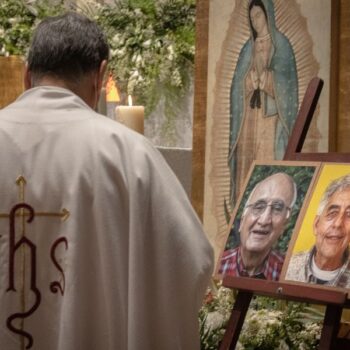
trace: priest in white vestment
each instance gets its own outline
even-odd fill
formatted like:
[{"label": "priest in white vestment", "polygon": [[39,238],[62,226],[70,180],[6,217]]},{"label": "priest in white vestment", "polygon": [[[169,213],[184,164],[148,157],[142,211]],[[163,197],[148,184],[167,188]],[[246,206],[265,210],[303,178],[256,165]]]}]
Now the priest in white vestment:
[{"label": "priest in white vestment", "polygon": [[147,139],[119,124],[94,112],[100,91],[108,55],[108,47],[102,34],[94,23],[76,13],[43,21],[37,29],[28,58],[26,77],[27,90],[12,104],[0,111],[0,350],[176,350],[199,350],[198,312],[212,272],[213,252],[183,189],[163,158]]}]

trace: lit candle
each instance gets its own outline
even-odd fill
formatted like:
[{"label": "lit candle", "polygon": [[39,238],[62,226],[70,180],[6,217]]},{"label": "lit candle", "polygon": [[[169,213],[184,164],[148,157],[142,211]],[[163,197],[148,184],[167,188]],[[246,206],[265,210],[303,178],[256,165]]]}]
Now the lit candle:
[{"label": "lit candle", "polygon": [[128,99],[129,106],[117,106],[116,109],[116,120],[128,127],[142,134],[144,133],[144,107],[142,106],[133,106],[131,97],[129,94]]}]

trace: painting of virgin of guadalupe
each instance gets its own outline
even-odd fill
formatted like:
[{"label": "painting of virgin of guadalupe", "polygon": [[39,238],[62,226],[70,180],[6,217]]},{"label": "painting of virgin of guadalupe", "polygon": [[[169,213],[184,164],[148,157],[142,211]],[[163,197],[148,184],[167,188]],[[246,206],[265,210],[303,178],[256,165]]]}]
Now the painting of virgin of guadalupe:
[{"label": "painting of virgin of guadalupe", "polygon": [[214,246],[217,256],[224,243],[230,219],[238,199],[244,189],[250,167],[254,160],[263,161],[282,160],[304,96],[310,81],[317,76],[325,81],[321,96],[313,117],[302,152],[328,152],[328,136],[331,69],[331,37],[330,33],[333,4],[330,0],[233,0],[227,3],[220,0],[210,0],[209,17],[207,107],[205,143],[205,153],[203,223],[206,231]]},{"label": "painting of virgin of guadalupe", "polygon": [[230,203],[232,207],[241,189],[246,175],[254,159],[263,159],[267,160],[282,159],[288,142],[288,137],[294,124],[298,110],[298,86],[296,62],[293,49],[287,37],[276,28],[273,4],[271,0],[251,0],[248,7],[248,13],[250,36],[241,49],[232,81],[230,96],[230,133],[228,161],[231,175],[230,196]]}]

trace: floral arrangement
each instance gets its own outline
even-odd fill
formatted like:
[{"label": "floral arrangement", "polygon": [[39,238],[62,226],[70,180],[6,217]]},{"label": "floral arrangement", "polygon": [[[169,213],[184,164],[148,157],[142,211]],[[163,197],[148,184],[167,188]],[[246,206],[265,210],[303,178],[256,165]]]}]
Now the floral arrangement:
[{"label": "floral arrangement", "polygon": [[161,100],[165,105],[165,114],[176,116],[181,99],[188,93],[192,79],[195,48],[195,0],[118,0],[111,6],[100,6],[95,18],[105,30],[108,36],[111,49],[110,67],[117,82],[121,89],[129,94],[137,97],[138,102],[146,106],[146,115],[155,109]]},{"label": "floral arrangement", "polygon": [[237,350],[250,349],[257,349],[299,350],[316,349],[321,335],[321,322],[319,317],[316,322],[308,316],[318,311],[311,308],[306,309],[306,306],[294,303],[288,303],[283,310],[257,309],[250,309],[247,315],[247,320],[243,327]]},{"label": "floral arrangement", "polygon": [[211,286],[208,290],[202,307],[199,313],[200,332],[201,350],[216,350],[224,334],[227,323],[231,313],[232,308],[234,301],[233,291],[216,284],[213,282]]},{"label": "floral arrangement", "polygon": [[111,52],[109,67],[114,76],[121,91],[134,96],[142,104],[146,105],[146,115],[153,111],[161,100],[164,106],[164,114],[173,117],[177,115],[180,102],[189,91],[193,75],[193,69],[195,45],[195,0],[115,0],[114,5],[100,4],[96,1],[88,0],[79,8],[69,1],[59,0],[0,0],[0,56],[17,55],[25,56],[31,35],[37,23],[45,17],[62,13],[69,9],[79,11],[97,21],[108,36]]},{"label": "floral arrangement", "polygon": [[[317,348],[321,333],[321,328],[323,317],[323,313],[316,309],[309,307],[305,304],[281,301],[263,297],[255,297],[252,301],[245,320],[236,349],[241,350],[309,350]],[[213,284],[207,293],[203,306],[200,311],[199,315],[201,346],[201,350],[213,350],[218,348],[224,334],[227,323],[230,316],[234,299],[234,294],[232,290],[223,287],[219,284]]]},{"label": "floral arrangement", "polygon": [[1,0],[0,5],[0,56],[4,56],[15,55],[24,56],[29,46],[29,42],[33,31],[37,23],[42,19],[48,16],[52,16],[65,11],[64,1],[34,0]]}]

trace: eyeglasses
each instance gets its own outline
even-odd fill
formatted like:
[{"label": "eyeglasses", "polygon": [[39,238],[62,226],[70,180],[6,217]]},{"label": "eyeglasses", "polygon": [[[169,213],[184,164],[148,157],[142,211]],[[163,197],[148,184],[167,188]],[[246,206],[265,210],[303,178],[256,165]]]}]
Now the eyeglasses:
[{"label": "eyeglasses", "polygon": [[287,212],[289,216],[290,207],[287,207],[283,201],[274,201],[270,204],[263,200],[260,200],[256,202],[248,205],[245,207],[250,208],[250,209],[253,214],[253,215],[258,216],[262,215],[265,211],[267,207],[271,207],[271,212],[272,216],[279,217],[281,217],[287,214]]}]

